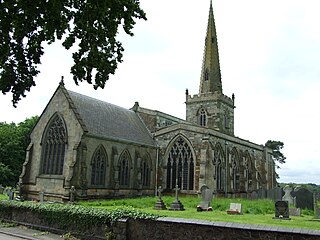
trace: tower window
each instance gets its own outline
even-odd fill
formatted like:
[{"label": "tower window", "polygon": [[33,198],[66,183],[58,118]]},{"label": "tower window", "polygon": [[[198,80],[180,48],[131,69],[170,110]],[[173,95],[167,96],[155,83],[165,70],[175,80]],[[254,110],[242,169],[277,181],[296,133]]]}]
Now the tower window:
[{"label": "tower window", "polygon": [[200,126],[206,126],[207,124],[207,115],[205,110],[203,109],[201,109],[200,114],[200,119],[199,117],[200,122]]}]

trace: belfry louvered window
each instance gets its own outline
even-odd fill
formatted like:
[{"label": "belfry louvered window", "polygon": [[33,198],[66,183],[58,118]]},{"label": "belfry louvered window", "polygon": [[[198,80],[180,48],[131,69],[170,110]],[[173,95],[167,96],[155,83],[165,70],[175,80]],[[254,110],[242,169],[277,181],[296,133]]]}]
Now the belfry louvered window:
[{"label": "belfry louvered window", "polygon": [[63,120],[57,113],[49,123],[45,132],[45,136],[43,141],[42,164],[41,173],[44,174],[63,175],[63,168],[65,155],[65,151],[67,143],[67,138],[66,129]]},{"label": "belfry louvered window", "polygon": [[199,122],[200,120],[200,126],[206,126],[207,124],[207,116],[206,111],[202,108],[200,111]]},{"label": "belfry louvered window", "polygon": [[194,190],[194,162],[192,153],[191,148],[185,140],[180,136],[174,143],[170,149],[167,164],[167,189],[174,189],[177,184],[180,189],[185,190]]},{"label": "belfry louvered window", "polygon": [[107,156],[105,151],[102,145],[100,145],[97,149],[93,157],[92,162],[91,182],[92,185],[102,186],[105,184],[106,166],[107,160]]}]

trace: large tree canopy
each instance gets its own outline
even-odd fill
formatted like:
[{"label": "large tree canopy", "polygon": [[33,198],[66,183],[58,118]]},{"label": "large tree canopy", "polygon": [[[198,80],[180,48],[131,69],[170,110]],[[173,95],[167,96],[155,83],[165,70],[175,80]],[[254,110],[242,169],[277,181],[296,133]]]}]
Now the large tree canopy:
[{"label": "large tree canopy", "polygon": [[[281,151],[282,148],[283,150],[284,144],[284,143],[280,141],[278,141],[268,140],[265,145],[272,150],[272,156],[273,160],[274,160],[280,163],[281,164],[285,163],[285,160],[286,158]],[[279,168],[278,164],[277,167]]]},{"label": "large tree canopy", "polygon": [[146,19],[145,13],[140,7],[139,0],[31,0],[0,0],[0,89],[4,95],[11,91],[13,105],[16,106],[17,102],[35,85],[34,78],[39,72],[38,68],[43,52],[43,43],[53,43],[56,39],[63,40],[62,45],[68,50],[74,45],[79,46],[73,54],[74,64],[70,69],[76,84],[82,81],[86,81],[91,84],[94,77],[94,88],[104,88],[106,82],[109,78],[110,74],[114,74],[118,64],[122,59],[124,49],[121,42],[116,39],[119,26],[123,26],[124,31],[132,36],[132,29],[135,24],[135,19]]}]

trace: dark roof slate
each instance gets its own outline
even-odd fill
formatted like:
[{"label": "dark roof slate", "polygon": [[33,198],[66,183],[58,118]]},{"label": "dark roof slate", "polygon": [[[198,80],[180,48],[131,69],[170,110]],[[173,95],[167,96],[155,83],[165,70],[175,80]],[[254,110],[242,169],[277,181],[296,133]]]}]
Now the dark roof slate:
[{"label": "dark roof slate", "polygon": [[100,136],[104,138],[110,138],[145,145],[156,146],[156,143],[145,125],[138,115],[133,111],[96,99],[71,91],[67,90],[69,96],[75,108],[75,112],[80,116],[78,116],[85,126],[87,133],[96,136]]}]

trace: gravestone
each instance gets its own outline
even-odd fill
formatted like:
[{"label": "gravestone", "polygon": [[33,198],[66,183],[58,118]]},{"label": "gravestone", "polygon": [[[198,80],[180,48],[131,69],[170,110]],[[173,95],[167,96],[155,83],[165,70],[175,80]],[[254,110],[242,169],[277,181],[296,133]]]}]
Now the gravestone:
[{"label": "gravestone", "polygon": [[40,191],[39,194],[39,200],[41,203],[44,202],[44,192]]},{"label": "gravestone", "polygon": [[320,192],[316,193],[314,195],[314,209],[315,217],[316,219],[320,219]]},{"label": "gravestone", "polygon": [[201,201],[199,205],[197,207],[197,211],[212,211],[211,203],[213,196],[213,191],[208,187],[205,185],[203,185],[200,190],[201,192]]},{"label": "gravestone", "polygon": [[292,216],[301,216],[301,209],[299,208],[289,208],[289,215]]},{"label": "gravestone", "polygon": [[282,198],[283,201],[287,201],[289,205],[294,205],[294,199],[291,195],[292,189],[289,185],[286,185],[283,189],[284,193],[285,192],[283,197]]},{"label": "gravestone", "polygon": [[277,219],[290,220],[289,215],[289,205],[287,201],[278,201],[276,202],[275,203],[275,215],[274,219]]},{"label": "gravestone", "polygon": [[69,199],[70,203],[74,203],[75,202],[76,192],[75,186],[71,186],[70,191],[69,195],[70,193]]},{"label": "gravestone", "polygon": [[240,203],[230,203],[230,206],[228,211],[227,209],[227,214],[234,214],[232,215],[242,214],[242,204]]},{"label": "gravestone", "polygon": [[154,209],[157,210],[165,210],[166,208],[166,206],[162,199],[162,196],[161,195],[163,190],[161,186],[159,186],[158,190],[157,188],[158,195],[158,199],[154,206]]},{"label": "gravestone", "polygon": [[7,200],[12,201],[14,200],[14,191],[10,188],[8,188],[7,191],[7,196],[10,198]]},{"label": "gravestone", "polygon": [[0,194],[3,194],[4,192],[4,188],[1,184],[0,186]]},{"label": "gravestone", "polygon": [[181,211],[185,210],[183,205],[178,198],[178,191],[181,189],[177,187],[179,186],[177,184],[174,190],[175,190],[175,198],[174,202],[172,202],[170,207],[169,210],[180,211]]},{"label": "gravestone", "polygon": [[283,188],[277,187],[276,188],[270,189],[267,191],[267,198],[269,199],[273,199],[271,200],[276,201],[281,200],[283,195],[284,195],[284,191],[281,189]]},{"label": "gravestone", "polygon": [[258,197],[259,199],[263,199],[267,198],[267,190],[263,188],[259,188],[261,189],[258,189]]},{"label": "gravestone", "polygon": [[296,206],[297,208],[314,210],[314,206],[313,193],[307,189],[305,188],[297,188],[299,189],[295,189],[291,194],[294,198],[295,196]]},{"label": "gravestone", "polygon": [[252,191],[250,195],[250,199],[253,200],[254,200],[258,199],[258,195],[257,191]]}]

